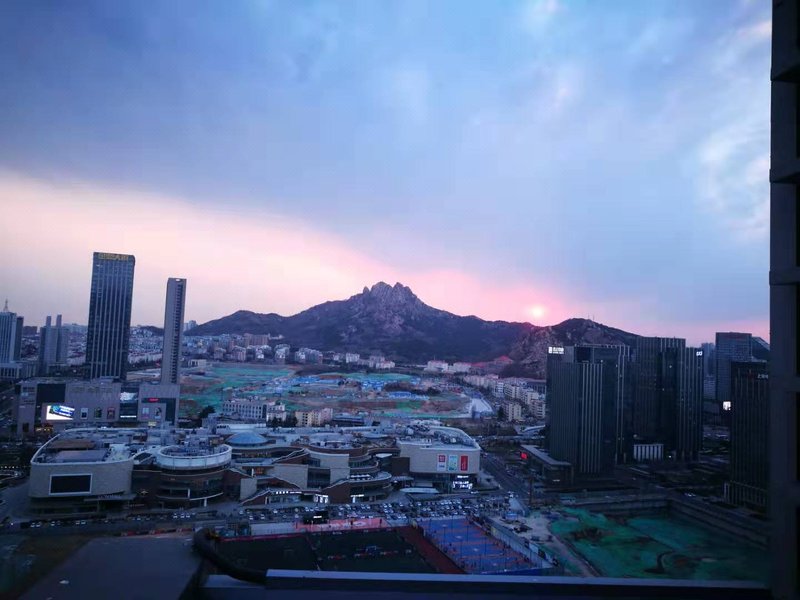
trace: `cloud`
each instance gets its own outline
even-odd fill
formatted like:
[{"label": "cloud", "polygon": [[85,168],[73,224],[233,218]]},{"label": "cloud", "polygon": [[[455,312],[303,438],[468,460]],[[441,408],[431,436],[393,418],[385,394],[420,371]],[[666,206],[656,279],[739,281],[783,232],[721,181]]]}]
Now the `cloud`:
[{"label": "cloud", "polygon": [[519,20],[522,27],[526,32],[533,34],[539,34],[548,26],[558,12],[564,9],[559,0],[530,0],[524,3],[519,15]]},{"label": "cloud", "polygon": [[400,64],[384,72],[379,85],[379,95],[380,99],[386,107],[393,111],[402,123],[407,124],[421,125],[427,120],[429,109],[429,100],[431,84],[431,77],[428,69],[421,65],[415,64]]},{"label": "cloud", "polygon": [[[292,314],[320,302],[347,297],[380,280],[405,282],[430,305],[460,314],[475,314],[487,319],[530,320],[529,305],[545,306],[548,319],[568,318],[571,309],[558,291],[540,289],[525,283],[476,276],[465,272],[422,263],[418,270],[399,269],[375,259],[337,237],[318,230],[303,222],[251,208],[244,214],[220,201],[215,209],[199,209],[182,198],[100,186],[80,181],[47,182],[0,171],[0,200],[4,208],[4,219],[0,223],[0,237],[7,260],[0,264],[0,280],[13,305],[33,323],[40,322],[46,314],[63,313],[68,321],[86,321],[92,251],[105,251],[135,254],[137,260],[133,312],[133,322],[156,324],[162,320],[165,279],[176,276],[188,278],[187,319],[210,320],[239,309]],[[38,225],[47,227],[47,235],[36,235]]]}]

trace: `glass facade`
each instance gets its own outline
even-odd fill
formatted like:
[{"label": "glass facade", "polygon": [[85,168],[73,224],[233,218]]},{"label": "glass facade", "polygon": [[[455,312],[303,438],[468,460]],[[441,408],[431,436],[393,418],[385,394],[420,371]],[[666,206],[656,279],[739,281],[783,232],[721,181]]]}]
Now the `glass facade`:
[{"label": "glass facade", "polygon": [[125,380],[127,368],[135,258],[131,255],[104,253],[94,253],[86,352],[86,366],[88,378],[111,377]]}]

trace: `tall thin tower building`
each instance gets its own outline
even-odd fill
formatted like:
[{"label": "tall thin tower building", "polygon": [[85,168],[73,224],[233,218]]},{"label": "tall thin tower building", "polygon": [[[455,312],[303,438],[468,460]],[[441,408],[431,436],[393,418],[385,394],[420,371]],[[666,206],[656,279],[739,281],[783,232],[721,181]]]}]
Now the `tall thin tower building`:
[{"label": "tall thin tower building", "polygon": [[99,377],[111,377],[124,380],[126,376],[128,358],[135,257],[131,255],[99,252],[93,254],[93,263],[86,354],[86,374],[91,379]]},{"label": "tall thin tower building", "polygon": [[165,308],[163,350],[161,372],[161,383],[180,384],[180,365],[186,290],[187,279],[169,278],[167,284]]},{"label": "tall thin tower building", "polygon": [[7,299],[3,309],[0,313],[0,364],[15,362],[20,359],[20,354],[22,338],[23,317],[9,311]]}]

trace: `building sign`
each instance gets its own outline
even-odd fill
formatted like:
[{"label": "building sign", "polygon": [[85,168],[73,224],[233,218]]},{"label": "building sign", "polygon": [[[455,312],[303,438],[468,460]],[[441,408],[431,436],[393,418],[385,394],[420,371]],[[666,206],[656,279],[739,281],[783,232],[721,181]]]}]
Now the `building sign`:
[{"label": "building sign", "polygon": [[63,405],[48,405],[47,407],[45,421],[71,421],[73,418],[75,408]]},{"label": "building sign", "polygon": [[460,470],[463,471],[467,471],[469,468],[469,456],[467,455],[461,455],[460,460]]},{"label": "building sign", "polygon": [[98,253],[99,259],[103,260],[122,261],[127,262],[132,260],[133,256],[129,255],[110,253]]},{"label": "building sign", "polygon": [[447,470],[452,472],[457,470],[458,466],[458,456],[456,455],[449,455],[448,458],[448,465]]},{"label": "building sign", "polygon": [[564,353],[564,348],[562,347],[548,347],[548,353],[551,354],[556,354],[563,355]]},{"label": "building sign", "polygon": [[446,469],[446,455],[442,454],[438,454],[437,467],[437,471],[445,471]]}]

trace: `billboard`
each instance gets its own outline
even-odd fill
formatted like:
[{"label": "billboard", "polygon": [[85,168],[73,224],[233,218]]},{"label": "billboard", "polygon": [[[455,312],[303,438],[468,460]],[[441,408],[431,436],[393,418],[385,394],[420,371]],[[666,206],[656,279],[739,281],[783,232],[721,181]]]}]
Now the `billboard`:
[{"label": "billboard", "polygon": [[463,471],[467,471],[469,468],[469,456],[467,455],[461,455],[460,458],[460,470]]},{"label": "billboard", "polygon": [[456,455],[449,455],[448,458],[448,463],[447,470],[451,472],[457,470],[458,462],[458,456]]},{"label": "billboard", "polygon": [[72,421],[75,409],[69,406],[52,404],[53,405],[46,405],[45,410],[45,421]]}]

